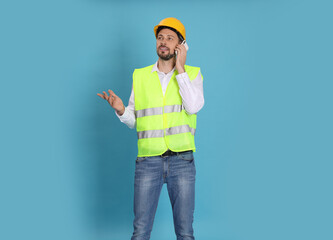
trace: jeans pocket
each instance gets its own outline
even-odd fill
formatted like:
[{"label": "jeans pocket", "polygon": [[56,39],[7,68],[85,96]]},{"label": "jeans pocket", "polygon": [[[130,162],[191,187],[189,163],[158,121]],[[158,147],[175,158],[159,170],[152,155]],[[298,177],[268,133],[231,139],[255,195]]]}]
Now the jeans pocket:
[{"label": "jeans pocket", "polygon": [[193,151],[185,151],[187,152],[180,153],[179,156],[182,160],[191,161],[195,160],[194,159]]},{"label": "jeans pocket", "polygon": [[137,157],[136,160],[136,162],[140,162],[144,161],[147,157]]}]

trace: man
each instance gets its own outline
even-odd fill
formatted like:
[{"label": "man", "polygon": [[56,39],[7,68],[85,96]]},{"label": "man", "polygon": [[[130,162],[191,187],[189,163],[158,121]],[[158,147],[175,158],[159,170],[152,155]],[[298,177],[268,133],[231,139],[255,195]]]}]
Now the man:
[{"label": "man", "polygon": [[192,226],[194,210],[195,190],[195,179],[196,171],[193,154],[196,150],[194,139],[197,113],[204,106],[203,83],[203,78],[199,67],[185,65],[187,51],[184,44],[180,44],[186,39],[185,27],[177,18],[166,18],[154,27],[158,60],[155,64],[134,71],[133,78],[132,92],[129,101],[129,105],[125,108],[122,101],[113,91],[109,89],[109,95],[104,91],[99,96],[108,101],[121,121],[131,128],[136,127],[138,136],[138,153],[135,166],[134,201],[134,213],[135,217],[133,222],[134,230],[131,240],[149,240],[160,194],[163,184],[167,182],[167,189],[172,207],[175,232],[178,240],[185,240],[194,239]]}]

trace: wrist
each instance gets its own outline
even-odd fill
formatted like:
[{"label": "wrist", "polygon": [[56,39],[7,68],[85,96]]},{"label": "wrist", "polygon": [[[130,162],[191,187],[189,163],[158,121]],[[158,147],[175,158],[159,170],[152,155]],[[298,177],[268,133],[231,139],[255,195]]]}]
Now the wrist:
[{"label": "wrist", "polygon": [[117,113],[120,117],[121,116],[123,115],[125,111],[125,107],[123,105],[123,109],[122,109],[118,111],[117,109]]},{"label": "wrist", "polygon": [[178,73],[180,74],[185,72],[185,71],[184,67],[181,67],[177,69]]}]

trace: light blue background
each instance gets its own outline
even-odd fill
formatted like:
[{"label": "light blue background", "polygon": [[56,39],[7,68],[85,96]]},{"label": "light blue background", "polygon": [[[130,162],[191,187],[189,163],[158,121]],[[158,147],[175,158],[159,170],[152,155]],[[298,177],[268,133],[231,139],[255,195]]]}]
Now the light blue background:
[{"label": "light blue background", "polygon": [[[204,78],[205,105],[198,115],[195,158],[197,170],[196,205],[194,225],[196,240],[289,240],[302,239],[333,240],[332,177],[332,86],[332,49],[332,1],[287,0],[275,1],[246,0],[224,1],[160,1],[57,0],[7,1],[0,2],[1,157],[0,176],[0,239],[69,240],[116,240],[129,239],[132,233],[134,168],[137,150],[136,131],[121,123],[110,106],[95,94],[111,88],[127,106],[131,89],[133,69],[153,64],[157,60],[153,27],[163,18],[172,16],[180,19],[186,27],[189,47],[186,64],[201,67]],[[170,202],[164,185],[161,195],[152,233],[152,240],[175,240]]]}]

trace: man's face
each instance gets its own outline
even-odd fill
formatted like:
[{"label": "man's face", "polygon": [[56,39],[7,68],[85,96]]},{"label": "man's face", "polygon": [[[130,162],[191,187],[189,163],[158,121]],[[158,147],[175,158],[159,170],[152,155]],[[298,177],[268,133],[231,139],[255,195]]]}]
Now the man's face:
[{"label": "man's face", "polygon": [[158,34],[156,40],[156,48],[157,54],[160,58],[164,60],[168,60],[174,57],[175,55],[175,48],[179,43],[179,39],[176,33],[173,31],[169,29],[163,28]]}]

